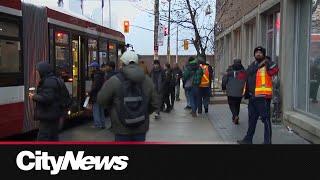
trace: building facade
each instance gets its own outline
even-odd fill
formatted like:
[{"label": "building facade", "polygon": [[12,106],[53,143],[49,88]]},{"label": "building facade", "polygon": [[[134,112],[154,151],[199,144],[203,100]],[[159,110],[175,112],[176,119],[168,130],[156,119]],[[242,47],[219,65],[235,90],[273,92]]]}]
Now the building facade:
[{"label": "building facade", "polygon": [[215,41],[216,45],[215,52],[216,79],[221,82],[222,74],[232,62],[236,58],[240,58],[246,67],[254,60],[253,49],[259,45],[266,47],[267,55],[271,57],[273,61],[277,62],[280,68],[280,72],[278,76],[280,80],[281,108],[281,116],[284,123],[297,131],[300,135],[313,142],[320,143],[320,102],[320,95],[319,91],[320,77],[320,4],[319,0],[217,0],[216,7],[217,11],[216,18]]}]

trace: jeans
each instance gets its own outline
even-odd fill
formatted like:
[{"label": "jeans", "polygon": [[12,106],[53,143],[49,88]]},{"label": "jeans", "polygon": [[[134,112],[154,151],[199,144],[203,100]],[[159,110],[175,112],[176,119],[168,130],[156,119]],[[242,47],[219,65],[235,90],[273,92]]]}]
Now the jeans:
[{"label": "jeans", "polygon": [[128,142],[132,141],[137,142],[144,142],[146,139],[146,135],[144,132],[143,134],[129,135],[115,135],[115,141],[118,142]]},{"label": "jeans", "polygon": [[202,104],[206,110],[208,109],[209,105],[210,98],[211,92],[211,88],[209,87],[200,87],[199,90],[199,97],[198,112],[202,112]]},{"label": "jeans", "polygon": [[187,106],[190,107],[191,107],[191,101],[190,97],[191,89],[185,89],[185,95],[187,103]]},{"label": "jeans", "polygon": [[176,99],[180,99],[180,80],[179,80],[176,85],[175,87]]},{"label": "jeans", "polygon": [[261,119],[264,124],[264,144],[271,144],[272,136],[272,125],[270,119],[270,109],[271,99],[267,99],[263,97],[258,97],[260,98],[251,98],[249,101],[248,109],[249,113],[249,125],[246,137],[244,139],[245,142],[251,143],[255,132],[257,122],[260,116],[262,118]]},{"label": "jeans", "polygon": [[242,97],[234,97],[228,96],[228,102],[231,113],[232,112],[233,118],[234,120],[234,118],[239,116],[240,108]]},{"label": "jeans", "polygon": [[199,87],[192,87],[191,91],[190,92],[190,100],[191,104],[192,112],[196,113],[198,108],[199,100]]},{"label": "jeans", "polygon": [[57,121],[40,121],[39,125],[39,129],[37,139],[37,141],[59,141],[59,120],[55,120]]},{"label": "jeans", "polygon": [[106,119],[105,116],[104,108],[99,105],[98,103],[94,103],[93,106],[93,110],[94,126],[100,128],[101,128],[105,127],[105,123]]}]

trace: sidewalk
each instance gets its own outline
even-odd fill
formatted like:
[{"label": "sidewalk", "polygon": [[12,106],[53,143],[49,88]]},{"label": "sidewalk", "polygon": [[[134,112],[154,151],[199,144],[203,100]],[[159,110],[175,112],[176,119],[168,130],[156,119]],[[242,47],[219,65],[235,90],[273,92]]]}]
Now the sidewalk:
[{"label": "sidewalk", "polygon": [[[220,144],[229,143],[223,141],[221,137],[215,129],[209,119],[206,115],[200,116],[197,118],[192,118],[190,111],[184,110],[185,104],[185,100],[181,100],[180,102],[176,102],[174,109],[170,114],[165,113],[161,113],[161,120],[155,120],[153,115],[150,116],[150,129],[147,135],[147,142],[157,142],[172,143],[195,144]],[[61,141],[114,141],[114,136],[109,130],[105,130],[95,129],[91,127],[92,123],[86,123],[86,124],[73,128],[64,132],[60,134]],[[181,94],[183,99],[184,93]]]},{"label": "sidewalk", "polygon": [[[209,113],[210,120],[215,127],[218,134],[222,137],[223,141],[236,143],[237,140],[241,140],[246,134],[248,126],[248,113],[246,104],[241,104],[240,117],[240,124],[235,126],[232,122],[232,115],[229,109],[228,104],[221,104],[223,97],[225,101],[227,101],[227,96],[217,98],[218,97],[211,98],[211,102],[213,104]],[[293,132],[289,132],[287,128],[282,125],[278,125],[272,124],[272,144],[309,144],[309,142],[305,140]],[[253,142],[255,144],[262,144],[263,142],[264,124],[260,121],[258,122]],[[215,102],[219,102],[216,104]]]}]

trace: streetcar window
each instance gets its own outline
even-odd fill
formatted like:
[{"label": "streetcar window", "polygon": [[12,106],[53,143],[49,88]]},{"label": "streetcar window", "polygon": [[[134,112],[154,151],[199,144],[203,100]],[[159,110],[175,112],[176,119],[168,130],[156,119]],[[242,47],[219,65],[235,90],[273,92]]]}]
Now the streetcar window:
[{"label": "streetcar window", "polygon": [[71,66],[69,59],[69,49],[68,47],[60,46],[56,46],[56,72],[64,81],[68,81],[68,79],[72,77]]},{"label": "streetcar window", "polygon": [[15,37],[19,37],[19,28],[17,24],[6,22],[0,22],[0,35],[3,36]]},{"label": "streetcar window", "polygon": [[115,62],[116,64],[117,60],[117,53],[118,53],[116,44],[111,42],[109,44],[109,60]]},{"label": "streetcar window", "polygon": [[[88,39],[88,66],[94,62],[98,62],[97,53],[98,50],[97,45],[97,40],[93,39]],[[94,68],[88,67],[89,70],[88,71],[87,77],[91,77],[92,79],[93,75],[93,72]]]},{"label": "streetcar window", "polygon": [[60,32],[56,32],[55,35],[55,39],[57,44],[63,44],[68,45],[69,43],[68,38],[68,34]]},{"label": "streetcar window", "polygon": [[0,73],[15,73],[22,72],[22,67],[20,61],[20,43],[19,41],[15,41],[7,40],[0,39]]},{"label": "streetcar window", "polygon": [[108,49],[108,42],[106,41],[100,40],[99,43],[99,60],[101,65],[104,64],[106,64],[108,61],[108,53],[107,55]]}]

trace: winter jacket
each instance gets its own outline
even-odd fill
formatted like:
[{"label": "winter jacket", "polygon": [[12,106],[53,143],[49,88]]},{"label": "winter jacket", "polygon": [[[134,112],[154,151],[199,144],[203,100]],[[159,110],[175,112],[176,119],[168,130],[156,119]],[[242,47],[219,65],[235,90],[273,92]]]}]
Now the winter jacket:
[{"label": "winter jacket", "polygon": [[164,89],[165,93],[167,93],[173,89],[175,88],[175,79],[173,73],[174,72],[170,69],[166,69],[164,72],[165,74],[164,87],[167,87],[165,88]]},{"label": "winter jacket", "polygon": [[[245,97],[246,99],[250,98],[255,97],[256,79],[256,74],[259,69],[265,66],[266,66],[268,75],[271,76],[273,76],[277,74],[279,70],[277,64],[271,61],[266,61],[265,65],[260,67],[259,68],[259,63],[258,61],[254,61],[254,62],[250,64],[247,70],[247,77],[246,88]],[[264,97],[270,99],[273,97],[267,96]]]},{"label": "winter jacket", "polygon": [[49,122],[58,121],[61,116],[62,118],[63,114],[63,110],[60,103],[57,99],[59,99],[60,95],[59,93],[60,87],[56,78],[58,78],[54,75],[52,67],[47,63],[42,62],[37,65],[37,69],[40,75],[41,80],[40,81],[37,87],[37,89],[36,93],[32,98],[32,99],[36,104],[35,112],[35,116],[36,120]]},{"label": "winter jacket", "polygon": [[[144,133],[148,132],[149,126],[149,116],[145,123],[140,126],[136,128],[127,128],[120,122],[118,112],[120,111],[121,103],[121,82],[117,76],[113,76],[112,78],[105,82],[105,83],[98,94],[97,98],[97,102],[102,106],[110,110],[110,116],[112,124],[111,131],[116,134],[121,135],[132,135]],[[156,109],[160,109],[160,103],[158,100],[152,81],[149,77],[145,75],[142,69],[136,64],[130,64],[123,67],[122,72],[126,78],[136,83],[142,84],[142,88],[149,104],[148,109],[149,107],[149,114],[153,113]]]},{"label": "winter jacket", "polygon": [[112,70],[112,71],[105,73],[105,77],[104,80],[106,81],[110,79],[112,77],[118,73],[117,71]]},{"label": "winter jacket", "polygon": [[244,88],[246,81],[246,72],[244,68],[241,64],[233,64],[227,71],[227,81],[226,88],[227,96],[234,97],[243,97],[244,93]]},{"label": "winter jacket", "polygon": [[103,86],[105,73],[101,71],[97,71],[94,73],[93,80],[91,90],[89,94],[90,96],[91,101],[94,103],[96,102],[97,95],[102,86]]},{"label": "winter jacket", "polygon": [[176,81],[175,84],[179,84],[177,83],[180,82],[183,75],[182,76],[182,72],[180,68],[178,67],[177,67],[173,69],[173,74],[175,78]]},{"label": "winter jacket", "polygon": [[198,64],[190,64],[188,65],[187,65],[183,74],[183,81],[185,82],[191,78],[192,78],[192,86],[197,87],[200,85],[203,74],[203,71]]},{"label": "winter jacket", "polygon": [[164,84],[165,78],[165,74],[163,70],[161,69],[154,69],[150,72],[150,76],[152,80],[155,87],[156,92],[159,94],[163,93],[165,87]]}]

